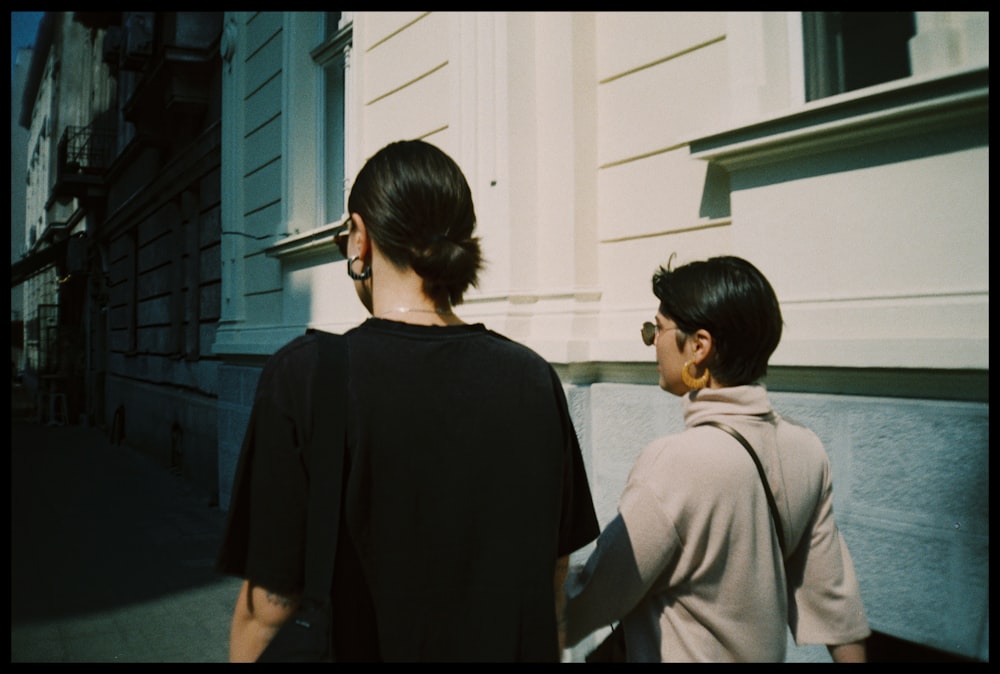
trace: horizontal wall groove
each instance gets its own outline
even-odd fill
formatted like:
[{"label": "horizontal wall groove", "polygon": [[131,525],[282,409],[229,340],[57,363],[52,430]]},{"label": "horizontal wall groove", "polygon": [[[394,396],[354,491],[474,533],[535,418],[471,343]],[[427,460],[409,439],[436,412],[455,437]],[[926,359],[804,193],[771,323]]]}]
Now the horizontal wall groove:
[{"label": "horizontal wall groove", "polygon": [[725,35],[720,35],[659,59],[630,69],[603,79],[599,80],[597,84],[606,84],[662,64],[699,50],[711,45],[721,42],[725,39]]}]

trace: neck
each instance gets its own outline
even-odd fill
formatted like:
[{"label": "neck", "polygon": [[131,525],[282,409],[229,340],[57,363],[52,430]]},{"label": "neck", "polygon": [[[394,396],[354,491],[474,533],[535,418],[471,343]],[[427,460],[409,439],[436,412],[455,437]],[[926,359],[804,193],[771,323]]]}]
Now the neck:
[{"label": "neck", "polygon": [[381,318],[389,314],[419,313],[426,314],[435,314],[444,316],[453,315],[453,312],[451,308],[442,309],[436,308],[430,308],[412,307],[400,306],[385,311],[376,317]]},{"label": "neck", "polygon": [[391,264],[382,257],[377,248],[374,248],[372,258],[371,302],[369,310],[373,317],[416,324],[435,325],[453,325],[463,323],[454,313],[449,303],[436,307],[433,300],[423,292],[423,279],[409,267],[401,268]]},{"label": "neck", "polygon": [[379,311],[372,314],[377,318],[421,325],[459,325],[463,323],[453,312],[452,308],[434,308],[424,305],[417,306],[395,306],[384,311]]}]

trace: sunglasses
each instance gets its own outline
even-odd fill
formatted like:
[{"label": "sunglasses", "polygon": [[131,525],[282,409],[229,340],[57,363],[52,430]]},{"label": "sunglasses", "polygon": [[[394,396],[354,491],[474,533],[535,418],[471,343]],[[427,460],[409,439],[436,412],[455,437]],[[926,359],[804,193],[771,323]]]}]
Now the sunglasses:
[{"label": "sunglasses", "polygon": [[339,232],[335,234],[333,240],[338,249],[343,257],[346,259],[348,258],[347,251],[348,238],[350,231],[350,216],[342,224]]},{"label": "sunglasses", "polygon": [[[650,346],[654,344],[655,338],[659,331],[660,331],[654,323],[648,321],[643,323],[641,330],[641,337],[644,344]],[[675,326],[661,330],[664,332],[671,330],[675,330],[680,329],[676,326]]]}]

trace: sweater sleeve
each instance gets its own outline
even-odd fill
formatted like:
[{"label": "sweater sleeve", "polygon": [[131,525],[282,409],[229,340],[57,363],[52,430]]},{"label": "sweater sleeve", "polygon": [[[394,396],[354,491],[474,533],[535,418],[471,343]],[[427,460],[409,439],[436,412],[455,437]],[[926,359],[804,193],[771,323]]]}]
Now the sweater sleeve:
[{"label": "sweater sleeve", "polygon": [[803,542],[786,564],[789,593],[789,626],[797,644],[842,644],[866,638],[871,634],[861,599],[853,562],[844,539],[834,520],[831,479],[827,463],[823,483],[823,487],[808,540]]},{"label": "sweater sleeve", "polygon": [[622,496],[619,513],[600,534],[595,549],[580,572],[571,577],[566,585],[567,605],[567,642],[572,646],[594,631],[622,618],[638,604],[677,554],[678,541],[673,523],[667,518],[654,493],[639,483],[630,483]]}]

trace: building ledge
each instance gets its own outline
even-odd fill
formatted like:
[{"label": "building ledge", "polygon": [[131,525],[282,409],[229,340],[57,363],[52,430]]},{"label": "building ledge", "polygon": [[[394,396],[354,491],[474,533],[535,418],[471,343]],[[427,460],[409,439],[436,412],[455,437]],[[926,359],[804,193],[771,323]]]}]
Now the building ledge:
[{"label": "building ledge", "polygon": [[974,123],[988,125],[989,103],[989,68],[976,68],[941,76],[917,79],[909,78],[862,90],[814,101],[799,111],[738,128],[693,139],[689,143],[692,158],[707,160],[731,170],[771,163],[901,137],[910,137]]},{"label": "building ledge", "polygon": [[334,237],[343,230],[344,225],[341,221],[319,227],[300,234],[292,235],[265,249],[264,252],[267,256],[283,260],[311,257],[326,256],[331,262],[343,259],[334,242]]}]

